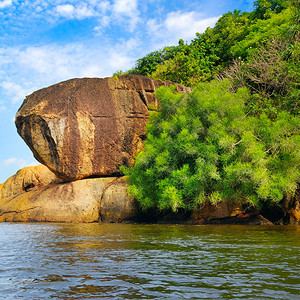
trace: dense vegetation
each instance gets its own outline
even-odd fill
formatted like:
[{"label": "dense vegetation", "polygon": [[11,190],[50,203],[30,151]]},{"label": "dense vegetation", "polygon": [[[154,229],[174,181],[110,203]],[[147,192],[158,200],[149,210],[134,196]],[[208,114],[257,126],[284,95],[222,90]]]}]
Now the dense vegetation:
[{"label": "dense vegetation", "polygon": [[138,60],[135,68],[127,73],[140,74],[163,80],[169,80],[194,87],[189,95],[177,94],[173,88],[160,88],[156,93],[160,103],[160,110],[151,113],[148,128],[144,151],[138,154],[134,167],[122,170],[129,175],[129,192],[137,198],[142,208],[146,210],[150,208],[176,211],[180,209],[192,210],[208,198],[213,203],[220,201],[241,201],[258,207],[265,203],[280,203],[285,198],[294,196],[299,184],[300,140],[299,102],[300,42],[299,26],[300,16],[299,1],[269,0],[257,0],[254,11],[249,13],[237,11],[227,13],[220,18],[214,28],[209,28],[202,34],[196,33],[196,37],[189,45],[180,40],[178,46],[169,47],[153,52]]}]

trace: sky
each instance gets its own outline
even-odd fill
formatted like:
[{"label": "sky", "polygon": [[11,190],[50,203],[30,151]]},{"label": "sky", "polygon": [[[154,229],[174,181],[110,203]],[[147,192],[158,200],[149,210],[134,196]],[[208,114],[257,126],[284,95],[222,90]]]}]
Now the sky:
[{"label": "sky", "polygon": [[21,168],[38,164],[23,140],[18,136],[14,122],[15,115],[26,96],[37,90],[68,79],[84,77],[108,77],[118,70],[126,71],[134,66],[137,59],[141,58],[148,53],[159,49],[165,46],[177,45],[180,38],[189,43],[194,38],[196,32],[202,33],[207,27],[213,27],[215,23],[222,14],[235,9],[243,11],[253,11],[253,0],[221,0],[85,0],[81,1],[75,0],[0,0],[0,180],[1,184]]}]

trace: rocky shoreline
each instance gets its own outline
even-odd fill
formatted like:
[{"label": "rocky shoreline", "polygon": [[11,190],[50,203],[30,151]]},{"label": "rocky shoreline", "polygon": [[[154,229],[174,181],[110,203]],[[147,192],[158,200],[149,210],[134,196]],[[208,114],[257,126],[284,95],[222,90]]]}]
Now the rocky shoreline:
[{"label": "rocky shoreline", "polygon": [[[155,89],[162,85],[168,86],[174,83],[157,81],[146,77],[134,75],[128,75],[115,78],[94,78],[72,79],[35,92],[25,99],[16,116],[16,124],[18,132],[32,151],[34,156],[42,165],[21,169],[0,186],[0,222],[73,222],[77,223],[102,222],[135,222],[201,224],[235,224],[268,225],[275,223],[300,224],[300,206],[299,197],[285,200],[282,210],[272,220],[272,211],[260,211],[245,207],[241,204],[221,203],[212,205],[208,202],[191,214],[183,212],[152,216],[146,215],[139,211],[136,201],[127,194],[126,178],[121,176],[120,165],[131,166],[138,151],[142,149],[145,138],[145,130],[150,110],[157,110],[158,104],[154,96]],[[190,89],[175,83],[178,92],[188,93]]]}]

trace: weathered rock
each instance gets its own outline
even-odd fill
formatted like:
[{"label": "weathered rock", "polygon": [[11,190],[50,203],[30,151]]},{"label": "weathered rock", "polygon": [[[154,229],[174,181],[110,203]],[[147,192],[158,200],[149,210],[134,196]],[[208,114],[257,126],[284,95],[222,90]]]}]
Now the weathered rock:
[{"label": "weathered rock", "polygon": [[136,218],[138,213],[137,206],[136,202],[134,198],[129,196],[126,191],[127,189],[127,185],[125,177],[121,177],[112,182],[105,188],[101,201],[100,211],[100,215],[102,222],[106,222],[106,223],[110,222],[119,223],[125,221],[131,220]]},{"label": "weathered rock", "polygon": [[[121,222],[133,217],[136,212],[135,203],[133,198],[127,196],[125,180],[121,178],[110,177],[102,178],[93,178],[80,180],[68,183],[62,183],[44,166],[42,166],[22,169],[15,175],[8,179],[4,184],[0,186],[0,222],[9,221],[27,222],[31,221],[50,222],[100,222],[100,216],[104,216],[103,221],[108,222],[116,221]],[[25,189],[26,186],[30,186],[30,189]],[[108,211],[112,208],[113,212]],[[41,170],[41,174],[37,173]]]},{"label": "weathered rock", "polygon": [[20,170],[14,175],[7,179],[5,183],[0,188],[0,199],[7,198],[12,198],[20,195],[30,191],[39,189],[52,183],[58,183],[59,179],[44,165],[39,165],[32,167],[27,167]]},{"label": "weathered rock", "polygon": [[258,213],[260,212],[253,208],[244,209],[242,203],[234,202],[220,202],[214,205],[213,205],[208,201],[206,201],[203,206],[196,210],[191,216],[188,223],[193,224],[229,224],[252,225],[272,225],[273,223]]},{"label": "weathered rock", "polygon": [[[60,178],[65,181],[71,181],[92,176],[113,176],[120,172],[119,167],[123,165],[127,166],[132,165],[137,151],[142,148],[145,135],[144,129],[148,119],[149,107],[157,107],[157,102],[152,94],[159,85],[168,85],[172,83],[156,81],[146,77],[134,75],[128,75],[117,78],[107,78],[103,79],[95,78],[72,79],[35,92],[25,99],[16,116],[16,124],[18,132],[30,148],[38,161],[45,165]],[[178,91],[186,92],[189,90],[181,85],[176,85]]]},{"label": "weathered rock", "polygon": [[207,222],[214,219],[222,219],[236,216],[240,214],[244,213],[244,209],[241,203],[234,203],[220,202],[214,205],[213,205],[207,200],[206,202],[191,215],[190,219],[194,221],[197,223]]},{"label": "weathered rock", "polygon": [[297,190],[295,196],[288,198],[284,199],[282,207],[283,207],[283,215],[284,223],[294,225],[300,225],[300,190]]}]

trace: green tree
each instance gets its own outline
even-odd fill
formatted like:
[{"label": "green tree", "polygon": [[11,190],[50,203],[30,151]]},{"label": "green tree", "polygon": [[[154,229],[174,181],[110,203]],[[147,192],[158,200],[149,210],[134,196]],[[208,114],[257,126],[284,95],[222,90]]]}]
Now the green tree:
[{"label": "green tree", "polygon": [[162,65],[158,65],[156,69],[151,75],[154,79],[164,80],[168,80],[180,83],[188,86],[192,86],[201,81],[206,81],[212,78],[213,74],[213,70],[217,61],[218,61],[218,57],[214,54],[213,50],[213,46],[207,43],[203,42],[194,41],[192,44],[188,45],[181,44],[181,48],[180,48],[172,59],[166,60]]},{"label": "green tree", "polygon": [[258,0],[254,2],[254,6],[255,8],[253,13],[256,18],[261,19],[265,19],[270,17],[270,12],[280,13],[286,6],[288,1],[284,0]]},{"label": "green tree", "polygon": [[185,46],[183,40],[179,40],[179,45],[177,46],[164,47],[163,49],[156,51],[154,51],[148,54],[144,57],[140,59],[137,60],[136,65],[133,69],[130,70],[126,73],[133,74],[138,74],[146,76],[151,76],[152,73],[155,72],[156,68],[161,65],[166,61],[171,59],[175,56],[177,52],[181,51],[181,48]]}]

